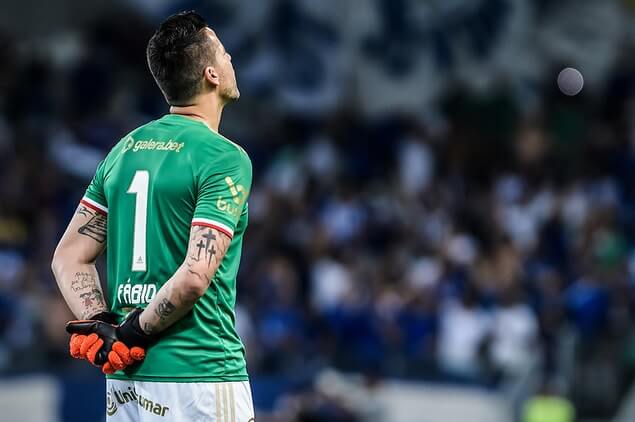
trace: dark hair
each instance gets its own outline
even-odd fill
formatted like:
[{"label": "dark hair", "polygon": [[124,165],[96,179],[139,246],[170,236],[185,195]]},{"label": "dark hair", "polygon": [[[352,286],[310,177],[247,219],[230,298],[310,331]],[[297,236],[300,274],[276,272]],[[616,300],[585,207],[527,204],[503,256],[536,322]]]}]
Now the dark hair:
[{"label": "dark hair", "polygon": [[148,43],[147,50],[147,59],[150,70],[154,78],[169,104],[174,105],[188,105],[193,98],[199,93],[202,86],[202,79],[205,67],[213,63],[214,59],[214,50],[208,37],[203,29],[208,26],[205,20],[192,10],[175,14],[169,17],[161,24]]}]

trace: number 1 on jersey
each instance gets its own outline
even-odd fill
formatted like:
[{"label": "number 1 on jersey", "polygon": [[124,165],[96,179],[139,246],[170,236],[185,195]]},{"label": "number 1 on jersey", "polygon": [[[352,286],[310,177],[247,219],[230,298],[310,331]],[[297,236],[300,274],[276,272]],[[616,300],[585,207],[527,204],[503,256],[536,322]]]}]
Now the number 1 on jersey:
[{"label": "number 1 on jersey", "polygon": [[132,271],[146,272],[146,240],[147,218],[148,195],[149,179],[149,172],[146,170],[137,170],[133,178],[127,193],[136,194],[135,214],[133,234]]}]

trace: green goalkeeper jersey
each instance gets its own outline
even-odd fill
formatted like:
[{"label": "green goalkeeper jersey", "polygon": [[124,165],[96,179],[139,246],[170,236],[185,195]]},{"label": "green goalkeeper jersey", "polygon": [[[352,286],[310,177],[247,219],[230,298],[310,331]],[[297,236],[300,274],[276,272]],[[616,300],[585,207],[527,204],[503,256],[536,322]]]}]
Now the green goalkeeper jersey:
[{"label": "green goalkeeper jersey", "polygon": [[149,381],[184,382],[214,382],[247,380],[243,345],[235,329],[236,276],[238,271],[243,237],[247,224],[247,199],[253,178],[250,158],[242,148],[207,127],[204,123],[179,115],[167,115],[135,130],[121,140],[100,164],[81,202],[85,206],[107,215],[107,240],[108,296],[112,309],[121,319],[134,307],[145,307],[183,262],[186,255],[191,225],[211,226],[233,238],[208,289],[186,316],[163,332],[158,343],[148,349],[145,360],[133,368],[113,374],[110,378]]}]

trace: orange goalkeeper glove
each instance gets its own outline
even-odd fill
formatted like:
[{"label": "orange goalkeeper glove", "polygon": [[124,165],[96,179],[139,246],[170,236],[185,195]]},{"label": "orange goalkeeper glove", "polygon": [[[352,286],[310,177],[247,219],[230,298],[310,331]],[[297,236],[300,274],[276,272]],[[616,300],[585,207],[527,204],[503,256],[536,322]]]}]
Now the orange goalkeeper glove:
[{"label": "orange goalkeeper glove", "polygon": [[[69,343],[69,351],[71,356],[78,359],[87,359],[88,352],[95,346],[97,339],[97,335],[72,334]],[[109,312],[101,312],[87,319],[86,321],[94,321],[92,320],[101,321],[110,324],[115,324],[117,320],[116,314]]]},{"label": "orange goalkeeper glove", "polygon": [[128,314],[125,320],[118,326],[100,321],[91,320],[85,321],[71,321],[66,324],[66,331],[72,334],[85,335],[86,339],[82,343],[79,352],[81,356],[85,352],[86,359],[93,364],[102,367],[102,371],[106,374],[111,374],[145,358],[145,350],[156,341],[157,337],[149,335],[142,331],[139,325],[139,316],[144,309],[138,308]]}]

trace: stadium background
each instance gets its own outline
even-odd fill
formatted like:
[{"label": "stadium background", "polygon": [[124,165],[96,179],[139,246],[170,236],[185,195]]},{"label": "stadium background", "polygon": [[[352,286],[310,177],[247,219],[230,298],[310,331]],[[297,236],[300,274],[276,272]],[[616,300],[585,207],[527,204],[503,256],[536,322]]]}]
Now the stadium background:
[{"label": "stadium background", "polygon": [[[157,23],[173,11],[195,9],[206,17],[232,55],[242,98],[225,110],[221,130],[246,148],[254,164],[254,187],[250,201],[250,221],[239,280],[238,325],[245,342],[259,421],[481,421],[568,422],[574,410],[579,421],[633,420],[632,376],[635,370],[635,58],[635,2],[611,0],[357,0],[71,1],[3,0],[0,21],[0,403],[2,421],[100,421],[104,413],[103,381],[95,370],[69,358],[63,324],[71,318],[49,269],[52,252],[99,160],[124,133],[168,110],[146,67],[144,48]],[[564,96],[554,84],[558,73],[565,66],[577,67],[585,75],[585,89],[575,97]],[[549,407],[553,413],[545,419],[534,418]]]}]

